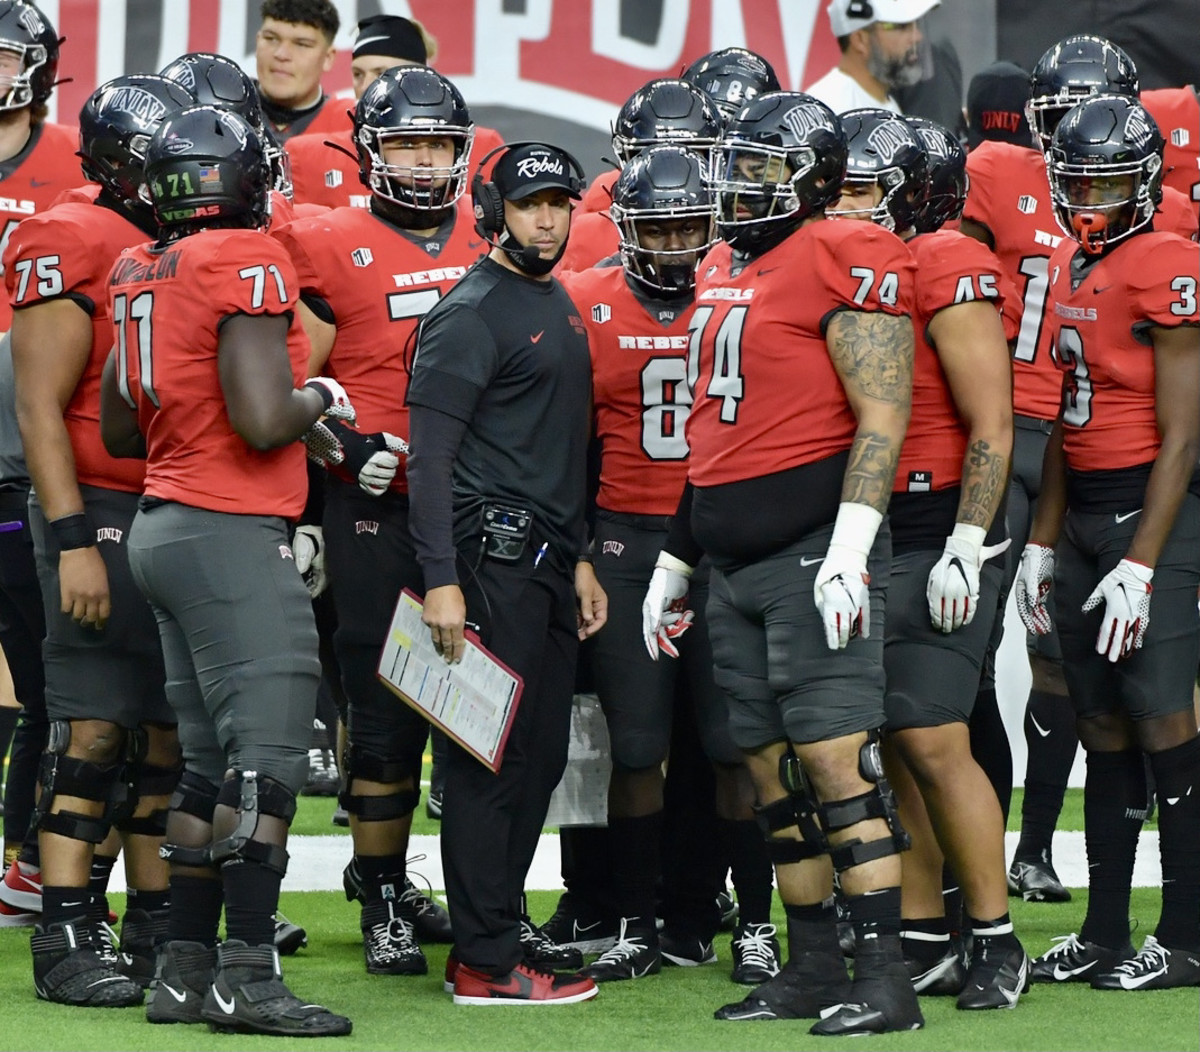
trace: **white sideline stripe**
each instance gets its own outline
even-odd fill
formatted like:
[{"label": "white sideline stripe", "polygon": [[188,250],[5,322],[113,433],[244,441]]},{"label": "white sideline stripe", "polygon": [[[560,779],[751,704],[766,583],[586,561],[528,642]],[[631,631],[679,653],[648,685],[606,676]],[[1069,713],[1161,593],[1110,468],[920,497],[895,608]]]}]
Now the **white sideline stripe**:
[{"label": "white sideline stripe", "polygon": [[[342,871],[350,856],[351,842],[347,835],[296,836],[289,840],[289,871],[283,882],[283,891],[342,891]],[[1068,887],[1087,887],[1087,873],[1083,832],[1061,831],[1054,836],[1053,859],[1057,874]],[[527,887],[531,890],[557,890],[562,887],[558,836],[543,833],[530,871]],[[419,885],[423,885],[422,876],[436,892],[445,890],[438,835],[416,835],[410,840],[409,857],[424,853],[426,858],[410,863],[410,873]],[[1137,886],[1161,886],[1161,873],[1157,830],[1146,830],[1140,839],[1133,884]],[[110,881],[110,891],[124,891],[124,870],[117,866]],[[1019,834],[1006,833],[1006,857],[1011,860]]]}]

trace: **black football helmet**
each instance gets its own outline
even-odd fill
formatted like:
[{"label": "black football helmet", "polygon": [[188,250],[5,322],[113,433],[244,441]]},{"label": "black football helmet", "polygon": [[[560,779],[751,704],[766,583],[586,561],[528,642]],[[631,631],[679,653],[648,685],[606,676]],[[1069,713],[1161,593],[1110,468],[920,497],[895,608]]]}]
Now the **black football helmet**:
[{"label": "black football helmet", "polygon": [[[359,159],[361,181],[373,194],[394,204],[421,212],[439,212],[452,206],[466,189],[474,127],[461,92],[446,78],[429,67],[410,65],[390,68],[368,87],[356,105],[353,118],[353,139]],[[412,182],[413,169],[388,165],[383,156],[384,142],[406,137],[427,137],[432,134],[449,137],[456,144],[451,166],[422,169],[426,185],[421,189]],[[438,179],[446,180],[438,187]]]},{"label": "black football helmet", "polygon": [[183,109],[165,118],[147,146],[145,160],[146,195],[152,208],[164,241],[170,241],[213,225],[259,228],[269,219],[270,170],[265,154],[264,143],[257,130],[236,111],[213,105],[195,105]]},{"label": "black football helmet", "polygon": [[755,256],[767,251],[795,231],[806,218],[820,211],[838,196],[846,171],[847,141],[839,119],[828,106],[809,95],[793,92],[774,92],[755,97],[728,123],[713,153],[710,184],[713,189],[719,235],[736,249]]},{"label": "black football helmet", "polygon": [[[1090,97],[1074,106],[1057,125],[1047,157],[1051,197],[1057,221],[1067,235],[1080,242],[1085,251],[1094,255],[1138,232],[1149,224],[1162,195],[1164,140],[1155,121],[1137,99],[1125,95],[1103,94]],[[1111,177],[1130,179],[1128,187],[1111,187],[1108,193],[1099,192],[1100,200],[1085,198]]]},{"label": "black football helmet", "polygon": [[928,171],[926,192],[916,218],[915,228],[919,234],[937,230],[946,222],[960,217],[966,200],[969,186],[969,177],[966,170],[966,153],[958,139],[943,126],[927,118],[906,115],[903,119],[915,133],[926,154]]},{"label": "black football helmet", "polygon": [[[691,150],[680,146],[660,145],[644,150],[625,165],[613,187],[611,214],[621,233],[620,249],[626,272],[655,296],[686,294],[694,288],[696,266],[716,240],[712,199],[705,181],[705,162]],[[700,247],[653,251],[642,246],[641,224],[690,218],[701,221],[707,234]]]},{"label": "black football helmet", "polygon": [[745,105],[759,95],[781,90],[781,85],[771,65],[762,56],[741,47],[727,47],[704,55],[688,66],[681,76],[705,92],[713,101],[724,118],[731,119]]},{"label": "black football helmet", "polygon": [[122,203],[137,208],[141,203],[139,190],[143,184],[143,167],[146,149],[152,136],[166,116],[193,103],[192,97],[183,87],[175,82],[154,74],[130,74],[117,77],[98,87],[80,110],[80,155],[85,176],[98,183]]},{"label": "black football helmet", "polygon": [[12,0],[0,0],[0,50],[15,52],[21,59],[21,71],[0,96],[0,110],[20,109],[32,105],[44,103],[49,97],[56,81],[60,40],[54,27],[46,17],[34,4]]},{"label": "black football helmet", "polygon": [[656,144],[677,144],[706,153],[719,137],[723,123],[721,115],[708,96],[693,84],[681,79],[662,78],[653,80],[642,86],[623,105],[613,126],[612,146],[622,165],[627,164],[640,151]]},{"label": "black football helmet", "polygon": [[1034,67],[1030,77],[1031,93],[1026,105],[1026,114],[1036,145],[1044,152],[1048,149],[1056,125],[1073,105],[1092,94],[1113,93],[1136,97],[1140,91],[1136,66],[1127,53],[1117,45],[1100,36],[1081,34],[1066,38],[1045,51]]},{"label": "black football helmet", "polygon": [[[893,232],[903,232],[915,227],[918,214],[924,202],[928,177],[928,164],[925,149],[912,128],[897,114],[889,110],[868,107],[846,111],[839,116],[848,141],[847,183],[876,184],[882,191],[882,198],[869,213],[871,221]],[[840,216],[858,215],[858,210],[841,210]]]}]

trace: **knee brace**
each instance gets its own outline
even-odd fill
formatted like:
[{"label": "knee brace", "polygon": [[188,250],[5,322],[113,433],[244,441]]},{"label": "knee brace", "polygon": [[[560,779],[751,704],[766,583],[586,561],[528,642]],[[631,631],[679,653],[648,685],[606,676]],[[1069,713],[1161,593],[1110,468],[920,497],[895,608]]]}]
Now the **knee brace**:
[{"label": "knee brace", "polygon": [[383,796],[370,796],[352,793],[351,787],[355,778],[387,785],[415,778],[412,769],[402,762],[386,760],[351,743],[348,749],[344,774],[345,788],[338,796],[339,805],[362,821],[385,821],[407,817],[415,810],[420,800],[420,789],[401,789]]},{"label": "knee brace", "polygon": [[261,814],[280,818],[289,825],[296,812],[296,795],[285,786],[269,777],[259,778],[255,771],[243,771],[226,780],[218,791],[216,803],[234,808],[237,812],[238,822],[232,834],[213,843],[211,851],[212,864],[220,866],[233,862],[254,861],[283,876],[287,872],[288,853],[284,847],[255,839]]},{"label": "knee brace", "polygon": [[[31,821],[31,827],[75,840],[98,844],[104,841],[126,796],[125,787],[120,781],[122,763],[100,764],[67,756],[66,752],[71,740],[71,722],[64,720],[52,720],[49,737],[40,762],[39,773],[40,792]],[[100,816],[91,816],[69,811],[52,812],[54,800],[59,795],[76,797],[105,804],[104,811]]]},{"label": "knee brace", "polygon": [[211,829],[214,811],[219,795],[218,787],[195,773],[184,770],[177,782],[169,804],[169,812],[177,812],[197,819],[208,828],[209,834],[203,845],[184,845],[166,841],[159,847],[159,855],[170,864],[193,867],[209,867],[213,865],[211,842]]},{"label": "knee brace", "polygon": [[[753,807],[755,820],[763,834],[771,861],[775,864],[794,863],[826,854],[830,850],[824,834],[817,821],[818,805],[809,785],[798,757],[789,748],[779,759],[779,781],[789,794],[770,804]],[[804,840],[798,841],[788,837],[775,837],[775,832],[797,826]]]},{"label": "knee brace", "polygon": [[126,752],[121,778],[125,791],[125,798],[113,820],[113,825],[122,832],[138,835],[161,836],[165,834],[168,808],[158,808],[145,817],[133,817],[142,797],[165,796],[173,792],[183,767],[182,757],[172,767],[147,763],[145,758],[148,750],[148,736],[141,727],[128,731]]},{"label": "knee brace", "polygon": [[895,797],[884,774],[879,745],[880,735],[878,730],[873,730],[859,752],[859,773],[864,780],[874,784],[874,788],[866,793],[848,799],[828,802],[820,807],[819,813],[823,827],[828,832],[837,832],[869,819],[884,818],[890,835],[873,841],[864,842],[858,838],[836,845],[830,845],[829,850],[835,868],[839,873],[854,866],[902,852],[910,847],[911,839],[901,825]]}]

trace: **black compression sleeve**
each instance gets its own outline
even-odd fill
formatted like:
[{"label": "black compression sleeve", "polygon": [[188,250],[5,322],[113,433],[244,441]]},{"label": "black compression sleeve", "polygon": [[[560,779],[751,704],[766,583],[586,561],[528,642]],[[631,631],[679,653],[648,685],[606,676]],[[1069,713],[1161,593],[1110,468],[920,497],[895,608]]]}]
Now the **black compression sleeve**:
[{"label": "black compression sleeve", "polygon": [[663,550],[693,567],[697,566],[704,554],[704,550],[693,538],[691,528],[691,515],[694,492],[693,485],[689,481],[685,486],[671,524]]},{"label": "black compression sleeve", "polygon": [[409,524],[418,560],[422,566],[426,589],[458,583],[453,534],[452,471],[458,449],[467,428],[465,421],[428,407],[413,405],[410,410],[410,435],[412,450],[408,458],[406,471],[410,497]]}]

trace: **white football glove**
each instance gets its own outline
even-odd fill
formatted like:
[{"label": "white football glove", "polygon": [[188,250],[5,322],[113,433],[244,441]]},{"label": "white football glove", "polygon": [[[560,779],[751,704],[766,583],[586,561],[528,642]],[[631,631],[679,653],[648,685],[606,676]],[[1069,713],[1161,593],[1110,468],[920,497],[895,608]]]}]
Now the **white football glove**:
[{"label": "white football glove", "polygon": [[869,575],[867,571],[867,559],[882,519],[881,513],[863,504],[843,501],[840,505],[827,554],[814,579],[814,602],[823,619],[827,644],[832,650],[843,649],[855,635],[869,638],[870,617]]},{"label": "white football glove", "polygon": [[642,626],[644,643],[651,658],[657,661],[660,648],[671,657],[678,657],[678,651],[671,640],[682,634],[691,623],[694,613],[686,608],[685,600],[688,592],[688,582],[694,568],[665,552],[660,552],[642,607]]},{"label": "white football glove", "polygon": [[969,625],[974,618],[979,599],[980,568],[984,559],[982,547],[987,532],[981,527],[956,522],[952,535],[948,537],[942,555],[929,574],[926,593],[929,611],[933,627],[944,633]]},{"label": "white football glove", "polygon": [[300,525],[296,529],[292,544],[295,564],[303,579],[311,598],[316,598],[324,591],[328,583],[325,567],[325,557],[322,527],[316,525]]},{"label": "white football glove", "polygon": [[300,437],[306,448],[308,459],[321,466],[328,467],[340,464],[345,458],[345,452],[341,440],[323,420],[318,420]]},{"label": "white football glove", "polygon": [[1047,635],[1052,629],[1051,618],[1045,600],[1053,584],[1055,556],[1052,548],[1037,543],[1028,543],[1023,550],[1014,584],[1015,599],[1018,613],[1027,631],[1035,635]]},{"label": "white football glove", "polygon": [[379,496],[386,492],[395,476],[399,465],[399,455],[407,454],[409,449],[405,441],[387,432],[380,432],[362,437],[373,447],[383,445],[369,455],[356,474],[359,487],[373,496]]},{"label": "white football glove", "polygon": [[314,377],[305,382],[305,386],[318,392],[321,396],[324,406],[323,415],[332,419],[354,422],[356,418],[356,413],[343,386],[336,380],[326,377]]},{"label": "white football glove", "polygon": [[1154,569],[1131,559],[1123,559],[1100,582],[1082,606],[1085,613],[1097,608],[1102,600],[1105,604],[1096,646],[1097,653],[1107,656],[1110,662],[1116,662],[1142,646],[1150,617],[1150,606]]}]

